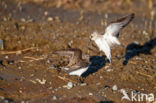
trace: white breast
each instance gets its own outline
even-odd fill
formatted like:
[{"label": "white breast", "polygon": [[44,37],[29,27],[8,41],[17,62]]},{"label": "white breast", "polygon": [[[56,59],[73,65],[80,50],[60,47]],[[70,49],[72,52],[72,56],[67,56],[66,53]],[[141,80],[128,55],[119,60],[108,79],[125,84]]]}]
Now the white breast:
[{"label": "white breast", "polygon": [[95,40],[95,42],[97,45],[100,51],[102,50],[102,44],[103,46],[102,39],[99,38]]}]

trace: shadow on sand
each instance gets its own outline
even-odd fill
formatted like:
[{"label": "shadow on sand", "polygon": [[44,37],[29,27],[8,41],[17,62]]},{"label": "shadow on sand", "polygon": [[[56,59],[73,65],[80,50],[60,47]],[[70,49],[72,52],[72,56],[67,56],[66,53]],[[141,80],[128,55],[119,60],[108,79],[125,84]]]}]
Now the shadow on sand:
[{"label": "shadow on sand", "polygon": [[123,65],[127,65],[128,61],[132,58],[138,55],[143,54],[152,54],[150,53],[152,49],[153,49],[156,44],[156,38],[153,39],[151,39],[151,40],[147,42],[143,45],[142,46],[135,43],[129,44],[126,49],[126,53],[124,63],[123,61]]},{"label": "shadow on sand", "polygon": [[89,60],[91,63],[89,66],[88,70],[82,74],[82,77],[86,77],[91,74],[95,72],[96,72],[103,67],[104,67],[104,66],[107,61],[104,59],[107,57],[103,56],[92,56],[92,58],[91,56]]}]

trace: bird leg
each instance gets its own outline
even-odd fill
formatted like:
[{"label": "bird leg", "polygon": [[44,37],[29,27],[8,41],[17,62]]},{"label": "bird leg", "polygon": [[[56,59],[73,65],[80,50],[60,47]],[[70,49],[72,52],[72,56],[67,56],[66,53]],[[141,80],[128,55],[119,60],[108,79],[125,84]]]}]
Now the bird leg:
[{"label": "bird leg", "polygon": [[84,83],[85,78],[81,76],[78,78],[78,82],[80,83]]}]

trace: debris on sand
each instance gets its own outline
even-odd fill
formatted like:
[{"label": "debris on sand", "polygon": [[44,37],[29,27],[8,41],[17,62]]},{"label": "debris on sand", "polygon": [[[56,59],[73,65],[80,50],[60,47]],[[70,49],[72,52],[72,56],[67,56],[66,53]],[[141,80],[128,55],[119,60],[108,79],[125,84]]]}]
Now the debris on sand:
[{"label": "debris on sand", "polygon": [[80,86],[87,86],[87,83],[81,83]]},{"label": "debris on sand", "polygon": [[54,95],[52,99],[54,100],[57,100],[57,97],[55,96]]},{"label": "debris on sand", "polygon": [[49,21],[53,21],[53,18],[52,17],[48,17],[47,21],[48,20]]},{"label": "debris on sand", "polygon": [[74,87],[74,84],[72,82],[68,82],[66,86],[65,84],[63,87],[64,88],[70,89]]},{"label": "debris on sand", "polygon": [[92,94],[90,91],[89,96],[93,96],[93,92]]},{"label": "debris on sand", "polygon": [[41,80],[37,78],[36,80],[31,80],[29,81],[35,84],[38,82],[43,85],[44,84],[46,83],[46,80],[44,79]]},{"label": "debris on sand", "polygon": [[41,84],[45,84],[46,82],[46,80],[44,79],[41,80],[37,78],[36,81],[37,81]]}]

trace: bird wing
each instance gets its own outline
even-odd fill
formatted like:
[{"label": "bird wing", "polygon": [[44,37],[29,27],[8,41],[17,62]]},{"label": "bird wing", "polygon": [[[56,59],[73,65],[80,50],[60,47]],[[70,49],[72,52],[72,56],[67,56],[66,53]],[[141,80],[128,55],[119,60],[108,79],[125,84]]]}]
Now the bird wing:
[{"label": "bird wing", "polygon": [[107,41],[104,37],[105,40],[102,41],[102,46],[101,44],[102,47],[101,48],[102,52],[103,50],[106,56],[109,60],[111,63],[112,59],[111,54],[111,50],[110,46]]},{"label": "bird wing", "polygon": [[107,35],[111,35],[116,37],[120,36],[119,35],[120,30],[129,24],[133,19],[135,15],[134,13],[131,14],[126,16],[116,20],[117,21],[112,21],[110,25],[106,28],[106,30],[105,34]]}]

